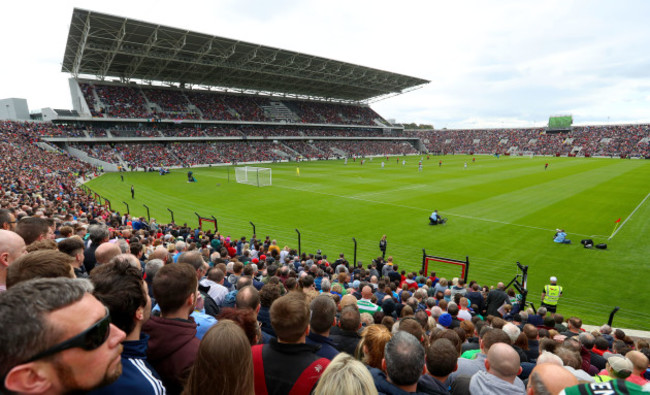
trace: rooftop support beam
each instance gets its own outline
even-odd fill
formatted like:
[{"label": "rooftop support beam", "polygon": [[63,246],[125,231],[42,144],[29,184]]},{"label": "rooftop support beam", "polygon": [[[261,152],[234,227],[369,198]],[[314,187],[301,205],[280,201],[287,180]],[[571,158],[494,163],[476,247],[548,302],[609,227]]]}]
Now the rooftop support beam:
[{"label": "rooftop support beam", "polygon": [[83,57],[84,51],[86,46],[90,31],[90,14],[88,14],[85,19],[81,39],[78,45],[77,51],[75,55],[73,67],[71,71],[75,78],[79,75],[79,71]]},{"label": "rooftop support beam", "polygon": [[140,55],[135,56],[127,68],[124,77],[129,79],[135,77],[136,73],[138,72],[141,65],[142,64],[158,41],[158,32],[162,26],[157,25],[144,44],[144,52]]},{"label": "rooftop support beam", "polygon": [[124,39],[126,35],[126,30],[127,18],[123,22],[119,32],[117,35],[116,39],[113,43],[109,52],[106,56],[100,68],[99,75],[104,76],[108,73],[115,57],[119,51]]},{"label": "rooftop support beam", "polygon": [[152,79],[157,80],[161,73],[165,71],[168,65],[171,61],[175,60],[179,52],[185,47],[188,35],[191,31],[186,31],[181,37],[181,38],[174,43],[173,47],[173,51],[168,58],[166,62],[159,64],[154,71]]}]

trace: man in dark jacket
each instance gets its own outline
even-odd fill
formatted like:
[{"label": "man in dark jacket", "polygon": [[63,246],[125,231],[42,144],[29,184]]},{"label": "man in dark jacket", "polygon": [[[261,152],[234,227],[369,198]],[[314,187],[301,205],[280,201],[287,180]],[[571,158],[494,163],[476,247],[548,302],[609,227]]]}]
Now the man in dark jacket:
[{"label": "man in dark jacket", "polygon": [[340,330],[336,334],[332,334],[331,337],[340,352],[345,352],[351,355],[355,355],[355,351],[361,338],[357,331],[361,328],[360,314],[357,307],[353,305],[349,305],[342,309],[339,321]]},{"label": "man in dark jacket", "polygon": [[149,336],[141,332],[143,325],[150,317],[152,307],[146,284],[142,279],[140,270],[136,268],[126,259],[118,257],[109,263],[95,268],[92,273],[91,280],[94,285],[93,295],[109,309],[112,322],[128,335],[122,343],[123,351],[121,355],[122,367],[122,374],[115,383],[92,392],[93,395],[106,394],[125,394],[132,393],[158,395],[165,393],[165,388],[157,373],[147,361],[146,354]]},{"label": "man in dark jacket", "polygon": [[404,331],[398,331],[385,346],[385,354],[382,364],[383,371],[375,368],[370,369],[371,374],[378,392],[389,395],[398,395],[412,393],[418,393],[417,390],[418,381],[425,372],[424,366],[425,362],[425,352],[419,340],[411,334]]},{"label": "man in dark jacket", "polygon": [[96,259],[95,252],[99,245],[103,243],[108,241],[110,236],[107,225],[92,224],[88,229],[89,238],[91,243],[87,247],[84,253],[84,266],[87,273],[90,273],[95,266],[97,261]]},{"label": "man in dark jacket", "polygon": [[498,317],[502,317],[498,310],[505,302],[509,300],[509,296],[504,292],[505,285],[501,282],[499,282],[496,289],[491,290],[488,294],[486,301],[486,309],[488,315],[492,315]]},{"label": "man in dark jacket", "polygon": [[277,335],[277,339],[272,339],[269,344],[252,346],[256,393],[280,394],[297,393],[307,395],[311,392],[317,381],[329,362],[326,358],[320,358],[315,354],[321,346],[305,344],[306,337],[309,333],[310,310],[303,292],[291,292],[275,301],[271,307],[271,323]]},{"label": "man in dark jacket", "polygon": [[147,355],[151,363],[162,378],[168,393],[177,394],[183,390],[183,383],[197,355],[200,342],[196,335],[198,326],[190,315],[194,309],[199,294],[196,273],[193,267],[185,263],[179,263],[163,266],[154,277],[153,288],[154,296],[161,310],[161,317],[153,317],[143,326],[143,331],[150,336]]},{"label": "man in dark jacket", "polygon": [[440,338],[433,342],[429,347],[426,353],[426,358],[427,374],[422,375],[418,383],[419,390],[428,394],[439,395],[450,395],[449,386],[444,384],[451,373],[457,369],[457,364],[458,352],[456,348],[450,340],[445,338]]},{"label": "man in dark jacket", "polygon": [[310,309],[311,309],[310,332],[306,339],[307,344],[321,345],[321,349],[317,353],[318,356],[332,360],[339,352],[336,348],[333,340],[329,338],[329,333],[334,323],[337,308],[335,303],[332,298],[327,295],[319,295],[311,302]]}]

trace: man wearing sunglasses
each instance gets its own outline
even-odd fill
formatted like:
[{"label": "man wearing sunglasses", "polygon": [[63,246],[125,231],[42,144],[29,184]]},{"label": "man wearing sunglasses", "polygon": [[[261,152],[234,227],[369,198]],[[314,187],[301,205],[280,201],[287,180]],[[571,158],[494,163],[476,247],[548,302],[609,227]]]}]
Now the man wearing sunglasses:
[{"label": "man wearing sunglasses", "polygon": [[111,324],[109,311],[91,294],[93,287],[89,280],[64,278],[40,278],[19,283],[0,295],[0,376],[2,380],[0,392],[27,394],[53,394],[88,391],[115,382],[122,372],[120,355],[122,350],[121,342],[125,339],[125,333]]}]

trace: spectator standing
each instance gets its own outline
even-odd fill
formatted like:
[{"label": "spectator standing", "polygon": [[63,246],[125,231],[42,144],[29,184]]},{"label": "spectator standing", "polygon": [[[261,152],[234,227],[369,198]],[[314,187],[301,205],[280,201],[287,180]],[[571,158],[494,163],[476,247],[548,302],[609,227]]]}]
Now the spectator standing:
[{"label": "spectator standing", "polygon": [[132,265],[125,259],[115,259],[109,263],[98,267],[93,270],[91,280],[95,287],[93,295],[105,305],[109,310],[112,322],[128,335],[122,343],[123,349],[121,356],[122,364],[122,373],[118,380],[109,386],[90,392],[94,395],[125,394],[135,393],[140,394],[162,395],[166,393],[165,388],[157,373],[147,361],[146,356],[149,336],[142,332],[142,326],[149,320],[151,313],[151,302],[146,284],[142,278],[140,270]]},{"label": "spectator standing", "polygon": [[310,394],[319,378],[329,363],[326,358],[319,358],[316,354],[318,347],[304,342],[309,332],[310,310],[303,292],[290,292],[279,298],[272,304],[270,312],[272,325],[278,339],[272,339],[269,344],[253,346],[252,350],[254,369],[255,392],[273,394]]},{"label": "spectator standing", "polygon": [[143,331],[150,336],[147,355],[151,364],[160,375],[168,393],[177,394],[182,391],[183,384],[196,357],[200,342],[196,336],[198,327],[190,315],[193,311],[199,295],[196,273],[193,267],[187,264],[182,263],[163,266],[155,276],[153,285],[155,298],[160,308],[161,317],[153,316],[144,324]]},{"label": "spectator standing", "polygon": [[249,341],[241,327],[231,320],[221,320],[210,329],[201,341],[196,360],[191,370],[187,383],[183,392],[184,395],[198,395],[208,393],[218,395],[229,395],[233,394],[254,395],[253,365]]},{"label": "spectator standing", "polygon": [[382,370],[374,368],[370,369],[377,391],[381,393],[390,394],[416,393],[418,381],[425,372],[425,352],[419,340],[414,336],[404,331],[398,331],[385,346],[385,356],[382,362]]},{"label": "spectator standing", "polygon": [[6,291],[6,286],[7,270],[10,264],[23,255],[27,253],[24,240],[17,234],[8,230],[0,229],[0,292]]},{"label": "spectator standing", "polygon": [[93,287],[89,280],[65,278],[40,278],[20,283],[0,295],[0,377],[4,378],[0,385],[0,392],[27,393],[61,393],[84,392],[107,385],[117,380],[123,370],[120,359],[121,348],[120,344],[125,338],[125,333],[110,322],[110,312],[91,294]]}]

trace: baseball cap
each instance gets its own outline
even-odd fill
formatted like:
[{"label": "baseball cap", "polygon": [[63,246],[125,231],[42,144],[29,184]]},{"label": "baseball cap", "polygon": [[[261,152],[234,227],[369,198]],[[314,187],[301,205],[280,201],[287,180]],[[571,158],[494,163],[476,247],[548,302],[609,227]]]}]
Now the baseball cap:
[{"label": "baseball cap", "polygon": [[352,286],[354,289],[358,289],[360,285],[360,281],[358,280],[354,280],[352,284]]},{"label": "baseball cap", "polygon": [[259,259],[262,260],[266,260],[266,256],[264,255],[260,255]]},{"label": "baseball cap", "polygon": [[624,357],[616,356],[612,356],[607,359],[608,363],[615,372],[620,374],[625,372],[626,370],[630,375],[633,370],[633,366],[632,362],[628,359]]},{"label": "baseball cap", "polygon": [[257,264],[259,262],[258,258],[253,258],[252,261],[252,263]]},{"label": "baseball cap", "polygon": [[551,282],[557,282],[557,277],[553,276],[551,276],[550,279]]},{"label": "baseball cap", "polygon": [[452,321],[452,316],[448,313],[443,313],[439,318],[438,323],[443,326],[445,327],[449,327],[451,325]]}]

